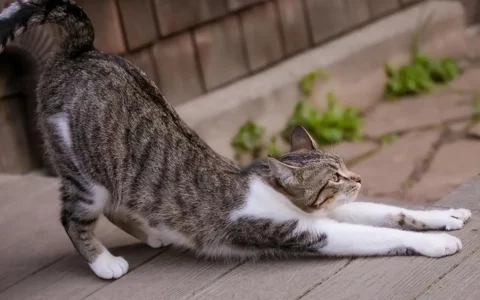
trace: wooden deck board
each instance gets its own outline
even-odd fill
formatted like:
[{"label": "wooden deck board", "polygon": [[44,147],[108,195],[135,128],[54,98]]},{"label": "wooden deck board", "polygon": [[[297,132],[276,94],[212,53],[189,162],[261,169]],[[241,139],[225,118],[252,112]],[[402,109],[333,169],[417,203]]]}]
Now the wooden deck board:
[{"label": "wooden deck board", "polygon": [[480,260],[480,251],[476,251],[458,266],[443,278],[430,287],[418,300],[444,299],[461,300],[476,300],[480,299],[480,268],[479,264]]},{"label": "wooden deck board", "polygon": [[20,175],[14,175],[0,174],[0,186],[4,185],[9,184],[15,181],[20,180],[24,177]]},{"label": "wooden deck board", "polygon": [[[78,300],[83,299],[98,290],[107,285],[111,284],[111,281],[103,280],[96,277],[78,254],[72,250],[70,253],[56,262],[28,277],[0,294],[0,299],[21,300],[66,300]],[[107,232],[107,237],[103,239],[107,247],[116,255],[120,255],[128,259],[131,271],[163,250],[153,249],[146,246],[138,244],[134,239],[117,230],[111,230]]]},{"label": "wooden deck board", "polygon": [[435,259],[420,257],[406,257],[351,259],[339,259],[311,258],[274,261],[270,260],[242,264],[235,262],[215,262],[195,258],[192,254],[173,249],[153,249],[141,244],[102,218],[97,231],[98,236],[115,254],[124,256],[130,262],[130,272],[119,280],[109,281],[98,279],[75,251],[58,220],[59,201],[56,180],[36,175],[29,175],[21,177],[0,177],[0,300],[47,300],[170,299],[369,299],[480,299],[478,284],[480,277],[480,189],[480,177],[475,178],[437,203],[441,207],[465,207],[474,210],[473,220],[463,229],[453,233],[461,238],[464,245],[462,252],[447,258]]},{"label": "wooden deck board", "polygon": [[[60,232],[65,235],[62,228],[58,226],[58,211],[57,207],[58,199],[51,199],[56,193],[56,187],[52,181],[46,182],[39,180],[26,180],[28,186],[35,187],[33,191],[23,186],[16,186],[12,189],[16,192],[12,194],[7,192],[2,194],[1,200],[3,205],[0,211],[0,242],[0,284],[0,292],[25,277],[55,260],[59,253],[65,252],[68,248],[62,245],[59,238]],[[38,182],[42,184],[37,186]]]},{"label": "wooden deck board", "polygon": [[464,208],[477,211],[480,211],[480,175],[477,175],[458,188],[454,190],[439,201],[433,205],[439,207],[454,208]]},{"label": "wooden deck board", "polygon": [[139,300],[154,299],[171,300],[188,299],[223,276],[239,264],[234,262],[217,263],[201,259],[197,259],[193,255],[186,253],[182,253],[177,250],[169,250],[139,268],[107,286],[86,299],[91,300],[105,300],[132,299]]},{"label": "wooden deck board", "polygon": [[247,263],[229,273],[207,288],[190,299],[218,300],[225,299],[236,299],[240,300],[245,299],[293,299],[298,296],[307,293],[310,288],[319,284],[346,266],[350,260],[346,259],[338,259],[338,260],[323,258],[304,258],[302,259],[293,259],[282,261],[264,261],[253,263]]},{"label": "wooden deck board", "polygon": [[356,259],[346,267],[306,295],[302,300],[317,299],[363,299],[367,300],[376,299],[402,300],[407,299],[413,299],[423,293],[429,285],[433,283],[480,248],[480,232],[478,232],[480,221],[472,221],[464,229],[452,233],[461,239],[464,247],[461,252],[449,257],[437,259],[422,257],[393,257]]},{"label": "wooden deck board", "polygon": [[[85,274],[93,275],[82,258],[77,254],[59,221],[59,199],[56,180],[34,176],[27,176],[23,184],[18,184],[10,188],[8,192],[2,194],[4,209],[0,210],[0,226],[10,230],[0,230],[0,271],[0,299],[5,296],[5,299],[84,299],[70,296],[62,297],[80,286],[82,276],[99,283],[91,285],[86,284],[81,291],[87,296],[110,282],[101,280]],[[131,246],[139,242],[109,223],[106,219],[102,218],[96,231],[98,236],[108,247],[116,247],[123,246],[121,253],[125,253],[133,269],[161,251],[157,249],[151,249],[146,246]],[[59,296],[53,298],[52,293]],[[71,276],[65,276],[69,271]],[[78,274],[74,273],[77,267]],[[15,288],[9,289],[14,284]],[[111,252],[116,253],[115,249]]]}]

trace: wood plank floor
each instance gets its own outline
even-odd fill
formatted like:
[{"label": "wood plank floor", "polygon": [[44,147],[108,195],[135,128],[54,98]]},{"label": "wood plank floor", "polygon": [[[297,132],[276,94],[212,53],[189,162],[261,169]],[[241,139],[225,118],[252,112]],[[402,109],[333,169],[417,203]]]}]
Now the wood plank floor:
[{"label": "wood plank floor", "polygon": [[98,236],[115,254],[124,256],[130,262],[130,272],[115,282],[97,279],[73,248],[58,220],[58,180],[34,174],[24,176],[0,176],[0,300],[27,300],[134,299],[209,299],[380,299],[480,299],[480,177],[475,178],[437,203],[440,207],[465,207],[473,210],[473,218],[463,230],[452,233],[462,239],[464,249],[456,255],[440,259],[432,259],[421,257],[401,257],[354,259],[335,259],[317,258],[261,261],[256,263],[214,262],[196,258],[192,254],[171,249],[152,249],[141,244],[103,219],[99,223]]}]

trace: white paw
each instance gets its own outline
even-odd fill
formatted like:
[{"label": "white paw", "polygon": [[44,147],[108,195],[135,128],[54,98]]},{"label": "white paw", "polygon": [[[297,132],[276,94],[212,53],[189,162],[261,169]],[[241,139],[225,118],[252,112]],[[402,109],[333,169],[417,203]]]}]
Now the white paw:
[{"label": "white paw", "polygon": [[471,212],[466,209],[451,209],[449,210],[441,210],[429,211],[423,212],[426,214],[420,219],[424,222],[428,229],[441,230],[446,230],[448,231],[461,229],[471,216]]},{"label": "white paw", "polygon": [[457,230],[461,229],[464,225],[463,221],[452,217],[448,215],[446,215],[439,218],[438,219],[438,225],[434,228],[443,229],[447,231]]},{"label": "white paw", "polygon": [[112,255],[109,251],[105,249],[95,260],[95,261],[89,264],[90,268],[94,271],[97,276],[103,279],[117,279],[127,273],[129,267],[127,261],[121,257],[116,257]]},{"label": "white paw", "polygon": [[471,211],[467,209],[451,209],[447,211],[451,217],[456,218],[463,221],[464,222],[468,221],[471,217]]},{"label": "white paw", "polygon": [[148,236],[146,243],[149,246],[153,248],[159,248],[163,246],[164,246],[164,244],[161,239],[157,238],[153,236]]},{"label": "white paw", "polygon": [[418,240],[419,245],[412,248],[422,255],[430,257],[441,257],[450,255],[454,254],[458,252],[462,249],[462,243],[458,238],[448,234],[444,233],[440,234],[424,234],[422,238]]}]

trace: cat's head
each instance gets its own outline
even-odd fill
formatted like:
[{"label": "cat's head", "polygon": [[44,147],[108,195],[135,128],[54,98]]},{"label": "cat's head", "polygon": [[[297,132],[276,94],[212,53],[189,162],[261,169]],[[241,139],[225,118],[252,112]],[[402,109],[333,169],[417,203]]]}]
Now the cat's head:
[{"label": "cat's head", "polygon": [[268,163],[271,174],[275,179],[277,189],[286,196],[297,206],[303,210],[309,212],[313,212],[322,209],[327,209],[339,204],[354,201],[361,187],[361,179],[359,175],[352,172],[347,169],[341,157],[335,154],[320,150],[313,139],[303,127],[295,127],[292,133],[291,140],[291,152],[285,154],[278,159],[268,157]]}]

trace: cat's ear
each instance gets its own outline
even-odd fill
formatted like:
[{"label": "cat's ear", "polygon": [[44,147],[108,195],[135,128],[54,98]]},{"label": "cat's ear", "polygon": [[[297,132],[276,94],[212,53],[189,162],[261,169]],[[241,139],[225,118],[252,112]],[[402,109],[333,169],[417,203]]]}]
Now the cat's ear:
[{"label": "cat's ear", "polygon": [[274,177],[278,179],[280,183],[285,184],[291,184],[295,183],[296,179],[294,172],[299,168],[292,166],[291,166],[281,162],[278,160],[274,158],[269,156],[268,159],[268,164],[271,171]]},{"label": "cat's ear", "polygon": [[315,141],[314,140],[307,131],[306,129],[301,126],[296,126],[293,130],[291,136],[291,150],[292,152],[304,150],[309,151],[318,149],[318,148]]}]

